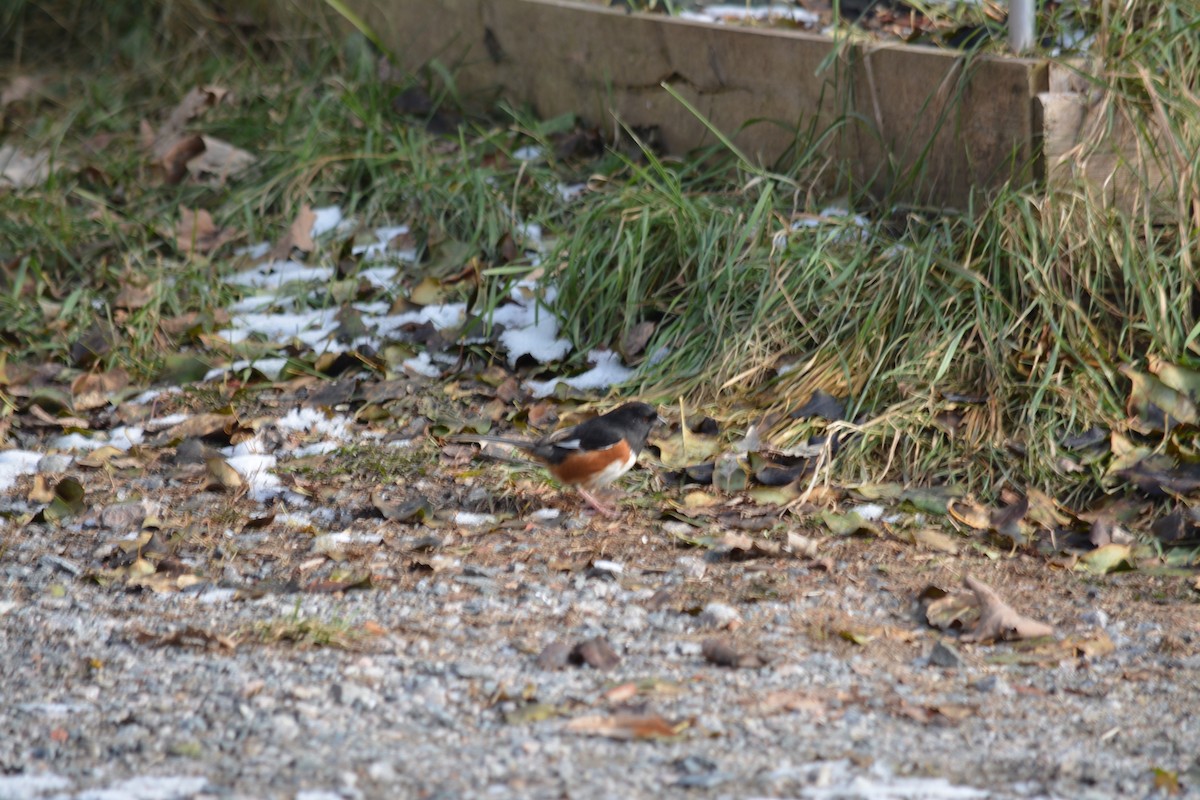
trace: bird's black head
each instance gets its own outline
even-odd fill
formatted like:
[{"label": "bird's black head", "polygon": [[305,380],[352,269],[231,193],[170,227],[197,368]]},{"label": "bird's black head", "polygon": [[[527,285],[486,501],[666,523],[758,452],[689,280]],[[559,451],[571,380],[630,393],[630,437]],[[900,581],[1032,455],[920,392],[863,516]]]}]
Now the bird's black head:
[{"label": "bird's black head", "polygon": [[623,405],[605,415],[607,420],[619,426],[623,429],[631,447],[635,452],[639,452],[644,446],[651,430],[661,420],[655,407],[649,404],[641,402],[632,402]]}]

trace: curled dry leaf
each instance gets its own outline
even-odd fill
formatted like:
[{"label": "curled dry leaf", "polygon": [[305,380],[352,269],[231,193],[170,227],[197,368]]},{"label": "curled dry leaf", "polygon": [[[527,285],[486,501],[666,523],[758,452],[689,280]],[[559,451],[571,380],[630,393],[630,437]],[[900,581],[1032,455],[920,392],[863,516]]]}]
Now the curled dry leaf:
[{"label": "curled dry leaf", "polygon": [[239,473],[222,458],[218,456],[205,458],[205,464],[211,485],[234,490],[244,487],[244,481]]},{"label": "curled dry leaf", "polygon": [[1195,425],[1200,422],[1200,415],[1195,404],[1187,395],[1171,388],[1154,376],[1139,372],[1128,366],[1122,366],[1119,371],[1131,381],[1131,389],[1127,404],[1127,411],[1131,418],[1131,424],[1142,433],[1152,433],[1168,431],[1179,424]]},{"label": "curled dry leaf", "polygon": [[1020,614],[1002,600],[992,588],[970,576],[964,576],[964,585],[974,593],[980,609],[980,617],[973,629],[962,636],[962,641],[985,643],[1018,639],[1029,639],[1052,635],[1053,631],[1051,626]]},{"label": "curled dry leaf", "polygon": [[565,728],[568,732],[606,737],[621,740],[666,738],[676,736],[687,727],[687,723],[672,724],[657,714],[617,714],[609,716],[591,715],[577,718],[569,722]]},{"label": "curled dry leaf", "polygon": [[770,660],[758,652],[742,650],[734,646],[729,640],[722,638],[710,638],[703,641],[701,650],[702,654],[707,661],[718,666],[733,668],[758,668],[766,665]]},{"label": "curled dry leaf", "polygon": [[599,670],[605,670],[612,669],[620,663],[621,658],[604,638],[597,636],[578,643],[571,651],[568,659],[570,663],[577,665],[585,664]]}]

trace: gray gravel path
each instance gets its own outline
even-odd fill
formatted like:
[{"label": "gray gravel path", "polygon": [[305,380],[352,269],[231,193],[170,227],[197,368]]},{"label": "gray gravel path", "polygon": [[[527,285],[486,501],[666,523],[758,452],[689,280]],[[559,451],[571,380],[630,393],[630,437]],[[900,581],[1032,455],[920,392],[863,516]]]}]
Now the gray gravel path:
[{"label": "gray gravel path", "polygon": [[[889,592],[885,577],[835,581],[801,561],[733,563],[677,551],[672,569],[564,572],[518,562],[499,567],[450,558],[440,571],[385,588],[334,595],[274,593],[251,599],[205,583],[169,595],[100,586],[72,573],[96,544],[93,531],[31,527],[5,530],[0,588],[0,798],[356,798],[363,797],[494,798],[787,797],[824,798],[1166,797],[1155,785],[1155,768],[1176,774],[1186,795],[1197,796],[1200,691],[1193,606],[1172,611],[1184,628],[1125,618],[1099,594],[1052,612],[1078,629],[1103,627],[1117,647],[1109,656],[1034,666],[988,664],[984,657],[1009,648],[952,648],[945,668],[928,663],[940,635],[914,622],[913,598]],[[241,641],[231,650],[197,636],[172,641],[170,634],[191,629],[228,635],[287,619],[314,620],[349,631],[370,630],[354,650]],[[703,615],[655,605],[664,590],[706,583],[736,586],[759,579],[766,568],[811,589],[786,599],[718,605]],[[623,741],[569,730],[581,717],[652,713],[685,725],[675,738]],[[534,662],[547,643],[605,636],[623,660],[611,672],[579,667],[542,671]],[[772,657],[765,668],[731,670],[705,663],[699,642],[732,620],[738,638]],[[857,645],[821,640],[819,622],[832,608],[862,622],[910,631],[906,642]],[[400,540],[391,537],[372,556],[379,571],[404,570]],[[636,694],[610,689],[640,681]]]}]

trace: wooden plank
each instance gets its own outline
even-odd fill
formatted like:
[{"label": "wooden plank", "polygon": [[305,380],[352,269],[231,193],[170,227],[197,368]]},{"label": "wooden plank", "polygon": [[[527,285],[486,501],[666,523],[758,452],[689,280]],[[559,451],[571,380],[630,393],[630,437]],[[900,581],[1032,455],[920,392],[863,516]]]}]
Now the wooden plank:
[{"label": "wooden plank", "polygon": [[[660,86],[666,81],[753,159],[773,165],[797,144],[797,131],[821,134],[821,149],[848,167],[856,181],[882,196],[889,192],[909,203],[962,207],[973,189],[995,187],[1010,179],[1027,180],[1040,174],[1036,93],[1047,90],[1045,66],[1034,60],[961,55],[936,49],[893,45],[836,45],[830,38],[794,31],[724,26],[556,0],[351,0],[351,4],[396,52],[401,67],[414,70],[436,58],[452,69],[459,91],[484,102],[502,96],[549,116],[570,112],[610,130],[618,119],[632,126],[657,128],[668,151],[679,153],[714,142],[713,134]],[[923,174],[911,175],[917,164],[924,164]]]}]

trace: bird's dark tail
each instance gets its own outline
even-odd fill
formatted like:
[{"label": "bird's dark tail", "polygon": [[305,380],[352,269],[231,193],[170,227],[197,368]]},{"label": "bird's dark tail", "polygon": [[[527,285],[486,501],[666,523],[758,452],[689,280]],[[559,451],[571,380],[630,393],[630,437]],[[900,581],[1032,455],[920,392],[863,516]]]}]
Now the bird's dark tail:
[{"label": "bird's dark tail", "polygon": [[458,443],[495,443],[504,444],[528,451],[536,446],[534,442],[526,441],[499,436],[483,435],[460,434],[445,437],[444,441]]}]

